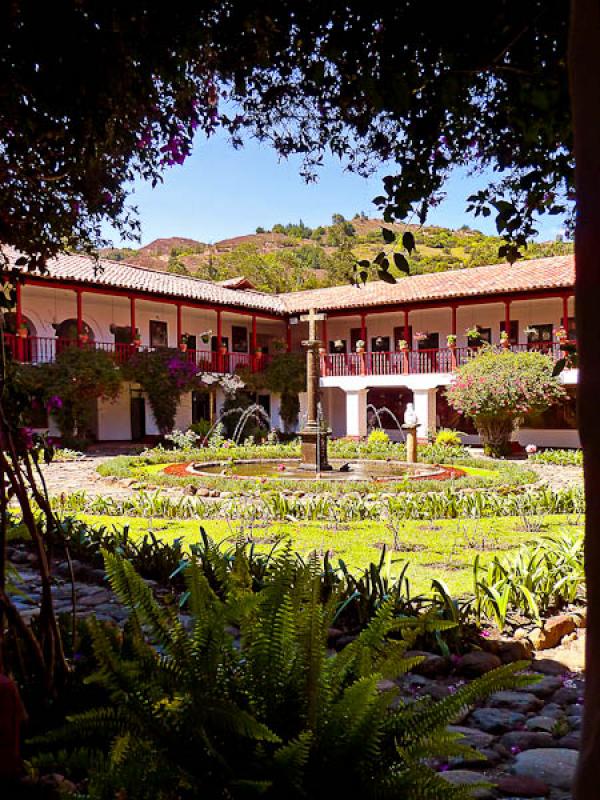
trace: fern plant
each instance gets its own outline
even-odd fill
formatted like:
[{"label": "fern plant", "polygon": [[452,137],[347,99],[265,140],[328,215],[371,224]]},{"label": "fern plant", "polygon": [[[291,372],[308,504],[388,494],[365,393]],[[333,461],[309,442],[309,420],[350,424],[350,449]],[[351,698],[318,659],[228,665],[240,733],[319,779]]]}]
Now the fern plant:
[{"label": "fern plant", "polygon": [[[266,562],[261,592],[253,591],[251,574],[243,554],[212,580],[193,558],[184,569],[187,591],[183,601],[191,623],[184,625],[174,605],[160,605],[130,564],[118,555],[105,553],[106,568],[112,588],[131,612],[122,636],[92,621],[97,672],[93,678],[107,689],[111,703],[72,718],[67,726],[35,743],[47,750],[77,744],[76,757],[80,761],[83,747],[89,756],[88,797],[97,800],[126,796],[128,800],[263,797],[269,800],[338,796],[416,800],[471,797],[468,789],[447,784],[430,766],[432,759],[474,753],[445,728],[464,709],[491,692],[528,681],[517,673],[523,664],[501,667],[439,702],[425,699],[405,706],[395,690],[382,690],[381,680],[400,676],[421,659],[406,659],[404,652],[419,629],[445,627],[446,621],[394,619],[394,600],[383,603],[362,633],[341,652],[332,656],[327,649],[327,635],[339,602],[335,586],[326,602],[322,602],[320,569],[315,556],[301,566],[288,546]],[[232,635],[231,625],[239,628],[239,639]],[[401,629],[403,640],[392,638]]]}]

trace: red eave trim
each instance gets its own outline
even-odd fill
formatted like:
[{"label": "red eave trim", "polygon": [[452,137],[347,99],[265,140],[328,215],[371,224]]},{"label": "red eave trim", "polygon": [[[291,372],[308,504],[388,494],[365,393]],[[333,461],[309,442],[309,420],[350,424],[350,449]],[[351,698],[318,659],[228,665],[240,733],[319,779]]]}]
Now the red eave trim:
[{"label": "red eave trim", "polygon": [[112,288],[84,283],[80,281],[71,281],[64,279],[51,279],[28,275],[23,275],[23,284],[56,289],[63,289],[107,296],[116,296],[125,298],[172,305],[205,310],[223,310],[241,315],[256,316],[261,318],[284,322],[284,315],[276,312],[268,312],[248,306],[243,306],[228,304],[197,302],[181,296],[135,291],[117,287]]},{"label": "red eave trim", "polygon": [[[372,314],[394,313],[406,310],[412,311],[442,308],[458,308],[463,306],[500,304],[508,301],[513,302],[540,299],[556,299],[574,296],[574,287],[559,287],[543,290],[519,291],[485,295],[456,297],[431,301],[426,300],[392,304],[384,304],[376,306],[364,306],[326,311],[329,318],[336,317],[355,317],[364,314],[368,316]],[[298,311],[292,313],[288,312],[288,317],[300,316],[305,311]]]}]

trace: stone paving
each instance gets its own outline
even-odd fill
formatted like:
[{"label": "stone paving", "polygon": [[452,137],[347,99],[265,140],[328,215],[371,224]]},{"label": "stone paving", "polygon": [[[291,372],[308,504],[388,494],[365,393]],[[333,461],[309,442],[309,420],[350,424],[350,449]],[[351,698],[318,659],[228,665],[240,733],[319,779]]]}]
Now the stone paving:
[{"label": "stone paving", "polygon": [[[570,790],[577,761],[583,708],[584,679],[582,672],[570,670],[557,650],[550,659],[545,651],[532,661],[531,672],[539,677],[538,682],[522,689],[497,692],[475,709],[469,709],[449,730],[463,735],[466,742],[478,752],[480,759],[467,760],[456,758],[436,765],[444,779],[452,783],[476,783],[484,781],[490,784],[489,788],[473,790],[473,797],[490,798],[571,800]],[[438,699],[454,692],[465,681],[501,664],[493,654],[475,651],[462,658],[453,657],[445,662],[440,656],[429,655],[416,671],[396,681],[406,702],[412,702],[425,695]],[[391,688],[390,682],[380,688]]]}]

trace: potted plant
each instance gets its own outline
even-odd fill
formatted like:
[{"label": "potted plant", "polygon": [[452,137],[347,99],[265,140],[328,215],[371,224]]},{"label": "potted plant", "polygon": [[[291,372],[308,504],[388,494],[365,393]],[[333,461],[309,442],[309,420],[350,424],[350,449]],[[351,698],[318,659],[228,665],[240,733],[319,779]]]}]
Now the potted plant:
[{"label": "potted plant", "polygon": [[[364,354],[365,350],[365,341],[361,339],[358,339],[356,343],[356,352],[359,354]],[[337,343],[334,343],[334,347],[335,345]]]},{"label": "potted plant", "polygon": [[83,331],[78,334],[79,343],[83,344],[87,344],[89,340],[89,336],[87,332]]},{"label": "potted plant", "polygon": [[179,345],[179,349],[182,353],[186,353],[188,348],[188,334],[183,334],[180,338]]},{"label": "potted plant", "polygon": [[133,331],[132,336],[132,344],[135,348],[139,348],[141,345],[141,334],[139,328],[136,327]]},{"label": "potted plant", "polygon": [[568,339],[568,333],[564,326],[560,325],[555,331],[555,336],[558,342],[562,344]]},{"label": "potted plant", "polygon": [[479,329],[476,325],[475,327],[467,328],[465,332],[466,337],[470,346],[475,346],[479,344],[481,339],[481,334]]},{"label": "potted plant", "polygon": [[21,321],[17,330],[17,336],[23,339],[28,337],[29,333],[28,329],[27,324],[25,321]]},{"label": "potted plant", "polygon": [[334,350],[335,350],[337,354],[343,352],[345,345],[343,340],[338,339],[334,341]]},{"label": "potted plant", "polygon": [[507,331],[501,331],[500,336],[500,340],[501,346],[507,349],[510,347],[510,339],[509,335]]},{"label": "potted plant", "polygon": [[221,340],[220,344],[219,345],[219,352],[222,356],[227,354],[227,345]]},{"label": "potted plant", "polygon": [[401,339],[397,341],[397,347],[399,351],[404,352],[408,351],[409,350],[409,346],[407,340],[403,339]]},{"label": "potted plant", "polygon": [[452,349],[456,348],[457,340],[457,336],[454,334],[448,334],[446,338],[447,340],[447,346]]}]

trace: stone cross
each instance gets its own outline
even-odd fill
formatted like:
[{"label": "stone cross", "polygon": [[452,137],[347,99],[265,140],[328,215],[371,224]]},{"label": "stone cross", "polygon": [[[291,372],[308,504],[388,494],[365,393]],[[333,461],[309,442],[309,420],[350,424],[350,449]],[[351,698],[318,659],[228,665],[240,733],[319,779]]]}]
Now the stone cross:
[{"label": "stone cross", "polygon": [[308,340],[301,342],[307,349],[307,427],[315,427],[317,424],[317,408],[319,395],[320,369],[318,350],[321,343],[317,334],[317,323],[326,319],[326,315],[322,313],[317,313],[314,308],[309,310],[309,313],[300,317],[300,321],[309,323],[309,335]]},{"label": "stone cross", "polygon": [[309,310],[308,314],[300,316],[300,322],[309,322],[309,341],[318,341],[317,330],[317,322],[324,321],[327,317],[327,315],[323,313],[317,313],[314,308]]}]

